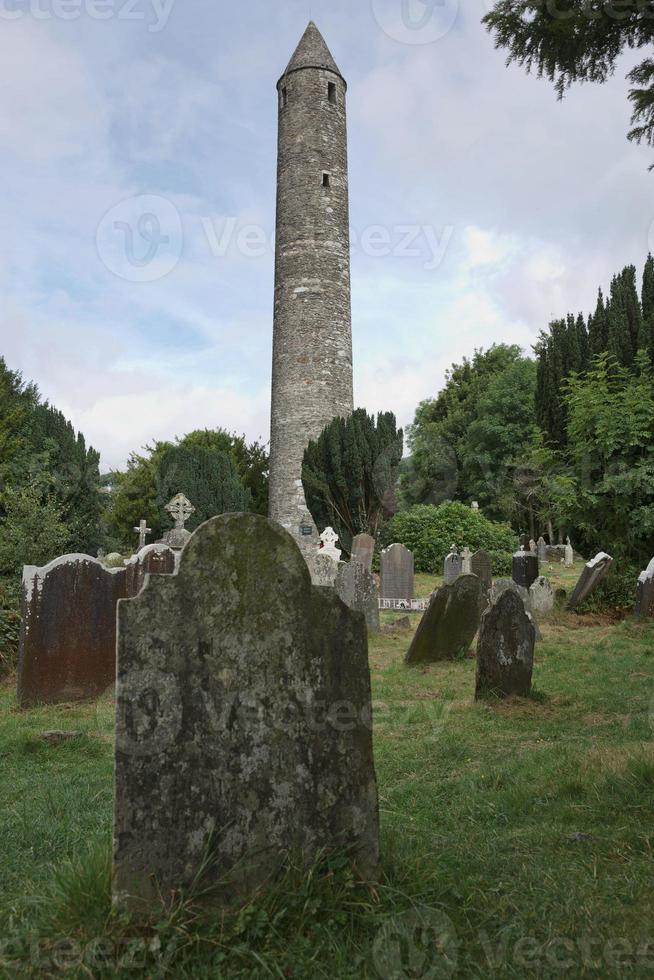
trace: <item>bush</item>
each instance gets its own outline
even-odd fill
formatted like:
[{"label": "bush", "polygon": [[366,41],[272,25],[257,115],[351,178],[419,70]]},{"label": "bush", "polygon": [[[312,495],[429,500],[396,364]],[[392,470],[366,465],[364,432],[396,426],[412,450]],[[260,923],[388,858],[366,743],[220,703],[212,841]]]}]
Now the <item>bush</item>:
[{"label": "bush", "polygon": [[20,623],[20,587],[17,579],[8,579],[0,578],[0,677],[14,669],[17,663]]},{"label": "bush", "polygon": [[517,546],[515,534],[509,525],[491,521],[480,513],[459,502],[447,502],[437,507],[428,505],[418,505],[398,514],[382,528],[380,543],[384,548],[395,542],[403,544],[414,553],[416,571],[442,575],[443,562],[454,543],[460,551],[467,546],[472,552],[483,548],[491,554],[493,574],[497,576],[511,575],[512,556]]}]

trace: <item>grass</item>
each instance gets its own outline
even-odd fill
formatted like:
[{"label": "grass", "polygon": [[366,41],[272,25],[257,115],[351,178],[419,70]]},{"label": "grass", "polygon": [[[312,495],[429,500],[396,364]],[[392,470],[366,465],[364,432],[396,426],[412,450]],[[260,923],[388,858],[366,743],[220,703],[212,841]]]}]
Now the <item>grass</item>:
[{"label": "grass", "polygon": [[[654,970],[654,676],[654,625],[627,620],[616,625],[601,616],[581,617],[558,611],[543,623],[544,640],[537,648],[534,697],[503,703],[473,703],[474,659],[410,670],[401,664],[411,633],[384,634],[371,640],[370,660],[375,702],[375,750],[380,799],[384,876],[377,889],[363,889],[352,880],[343,861],[324,859],[309,876],[292,872],[256,903],[220,917],[190,899],[164,911],[157,922],[138,925],[112,912],[109,898],[112,779],[111,702],[19,712],[10,687],[0,688],[0,976],[305,978],[442,977],[486,978],[650,976]],[[49,746],[38,737],[46,728],[80,731],[76,740]]]}]

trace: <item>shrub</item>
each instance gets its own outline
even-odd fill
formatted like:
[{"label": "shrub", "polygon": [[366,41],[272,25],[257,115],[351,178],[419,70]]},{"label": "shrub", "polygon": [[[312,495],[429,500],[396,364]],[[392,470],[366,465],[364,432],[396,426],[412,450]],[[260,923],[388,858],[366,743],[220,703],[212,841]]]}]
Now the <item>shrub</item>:
[{"label": "shrub", "polygon": [[511,575],[512,556],[517,547],[515,534],[509,525],[491,521],[482,514],[459,502],[447,502],[437,507],[428,505],[418,505],[398,514],[382,528],[380,543],[384,548],[395,542],[403,544],[414,553],[416,571],[429,573],[442,574],[443,562],[454,543],[460,551],[467,546],[472,552],[484,548],[491,556],[494,576]]},{"label": "shrub", "polygon": [[20,622],[20,591],[17,579],[0,578],[0,677],[14,669],[17,663]]}]

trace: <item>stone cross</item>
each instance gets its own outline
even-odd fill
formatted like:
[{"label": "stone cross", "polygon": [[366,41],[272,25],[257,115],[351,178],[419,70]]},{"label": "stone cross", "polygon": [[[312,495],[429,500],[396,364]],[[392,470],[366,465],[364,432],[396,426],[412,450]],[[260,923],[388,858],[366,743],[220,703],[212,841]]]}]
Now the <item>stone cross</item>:
[{"label": "stone cross", "polygon": [[152,533],[152,529],[147,526],[147,520],[141,520],[139,526],[133,528],[134,532],[139,534],[139,551],[145,547],[147,534],[148,535]]},{"label": "stone cross", "polygon": [[194,507],[186,497],[180,493],[173,498],[165,508],[174,520],[175,529],[184,529],[186,523],[195,511]]},{"label": "stone cross", "polygon": [[342,551],[336,547],[339,537],[332,527],[327,527],[320,536],[323,546],[321,550],[321,555],[326,555],[332,558],[335,562],[340,562]]}]

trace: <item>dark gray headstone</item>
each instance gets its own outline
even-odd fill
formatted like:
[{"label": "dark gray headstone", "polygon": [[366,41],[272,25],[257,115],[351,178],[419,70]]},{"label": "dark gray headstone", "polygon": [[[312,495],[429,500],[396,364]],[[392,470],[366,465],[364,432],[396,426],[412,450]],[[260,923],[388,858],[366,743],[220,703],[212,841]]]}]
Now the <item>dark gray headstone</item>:
[{"label": "dark gray headstone", "polygon": [[429,606],[424,614],[405,658],[406,664],[418,664],[458,658],[465,655],[471,646],[479,626],[482,587],[480,579],[474,575],[460,575],[452,584],[443,586],[434,593]]},{"label": "dark gray headstone", "polygon": [[381,553],[380,566],[380,576],[381,580],[380,593],[382,599],[401,599],[409,601],[414,598],[414,555],[402,544],[395,543],[391,545]]},{"label": "dark gray headstone", "polygon": [[444,570],[443,575],[445,584],[450,584],[463,573],[463,559],[459,554],[454,544],[451,551],[446,557],[444,561]]},{"label": "dark gray headstone", "polygon": [[341,563],[339,567],[335,585],[336,593],[350,609],[362,613],[365,617],[369,632],[380,632],[379,595],[373,574],[367,567],[358,560],[353,558],[349,563]]},{"label": "dark gray headstone", "polygon": [[496,603],[492,604],[482,616],[477,651],[476,699],[492,694],[501,698],[514,695],[526,697],[531,691],[535,638],[535,631],[533,623],[525,610],[522,600],[513,590],[507,589],[500,596]]},{"label": "dark gray headstone", "polygon": [[359,561],[371,572],[375,547],[375,538],[368,534],[359,534],[354,537],[352,542],[351,557]]},{"label": "dark gray headstone", "polygon": [[601,551],[590,561],[586,564],[568,604],[568,608],[573,610],[590,597],[607,575],[613,563],[612,557]]},{"label": "dark gray headstone", "polygon": [[635,613],[640,617],[650,618],[654,617],[654,558],[647,567],[639,576],[637,586],[637,593]]},{"label": "dark gray headstone", "polygon": [[512,591],[520,597],[526,611],[531,618],[534,624],[536,635],[536,641],[540,642],[542,639],[542,634],[532,605],[531,592],[525,588],[519,585],[512,579],[503,578],[495,580],[489,594],[490,604],[495,604],[504,592],[508,590]]},{"label": "dark gray headstone", "polygon": [[477,576],[481,581],[483,589],[487,591],[492,584],[492,563],[491,556],[485,550],[481,549],[473,554],[471,560],[471,572]]},{"label": "dark gray headstone", "polygon": [[96,697],[104,692],[113,682],[115,674],[116,621],[116,602],[126,595],[126,573],[124,568],[108,569],[95,559],[85,555],[75,554],[61,557],[43,568],[24,567],[22,584],[22,610],[18,678],[18,703],[23,707],[44,703],[57,703]]},{"label": "dark gray headstone", "polygon": [[524,547],[527,551],[529,548],[530,538],[528,534],[521,534],[519,541],[519,547]]},{"label": "dark gray headstone", "polygon": [[305,560],[291,536],[278,525],[252,514],[226,514],[200,526],[186,546],[174,576],[151,576],[138,597],[119,603],[113,896],[119,906],[156,906],[196,884],[217,904],[248,900],[270,883],[290,855],[310,867],[324,850],[347,850],[360,878],[373,881],[378,871],[378,806],[372,750],[370,681],[365,617],[348,609],[331,589],[313,587]]},{"label": "dark gray headstone", "polygon": [[537,555],[531,552],[522,550],[513,555],[513,563],[512,572],[513,580],[520,586],[528,590],[539,575],[539,561]]}]

